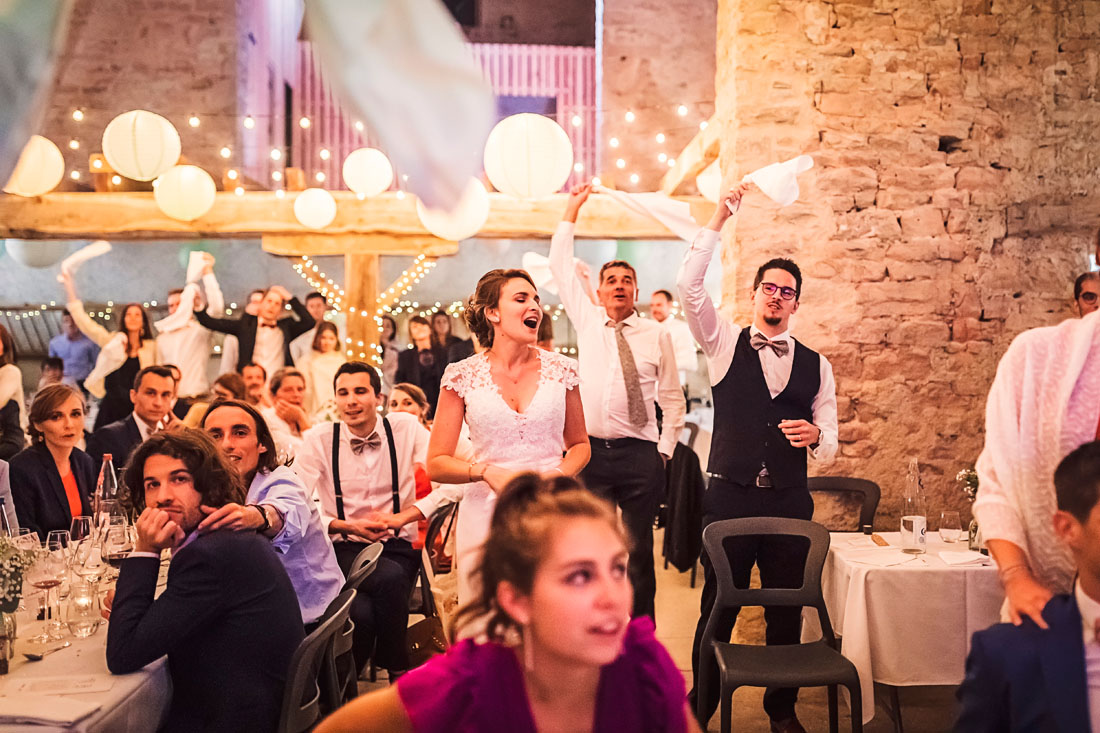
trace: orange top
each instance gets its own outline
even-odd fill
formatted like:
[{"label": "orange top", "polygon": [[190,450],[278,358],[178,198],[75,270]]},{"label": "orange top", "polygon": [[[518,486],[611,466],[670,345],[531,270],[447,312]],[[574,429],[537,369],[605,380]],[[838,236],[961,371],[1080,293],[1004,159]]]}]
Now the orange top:
[{"label": "orange top", "polygon": [[69,507],[72,516],[75,517],[82,515],[82,504],[79,490],[74,473],[71,471],[62,478]]}]

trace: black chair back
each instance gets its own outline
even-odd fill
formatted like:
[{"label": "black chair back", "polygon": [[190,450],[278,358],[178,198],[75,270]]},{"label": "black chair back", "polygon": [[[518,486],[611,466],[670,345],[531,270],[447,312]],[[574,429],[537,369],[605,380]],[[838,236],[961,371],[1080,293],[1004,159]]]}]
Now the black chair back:
[{"label": "black chair back", "polygon": [[807,483],[809,491],[856,493],[862,495],[862,502],[858,529],[868,526],[873,526],[874,519],[880,499],[881,490],[877,483],[866,479],[838,476],[819,476],[808,478]]},{"label": "black chair back", "polygon": [[330,605],[314,630],[302,641],[292,657],[284,690],[282,710],[278,729],[279,733],[300,733],[313,727],[321,715],[322,697],[320,679],[324,677],[331,679],[335,676],[331,664],[334,638],[349,620],[350,608],[356,592],[353,588],[342,592]]},{"label": "black chair back", "polygon": [[378,560],[384,549],[384,543],[376,542],[369,545],[357,555],[351,567],[347,578],[342,590],[358,590],[363,581],[372,573],[377,565]]}]

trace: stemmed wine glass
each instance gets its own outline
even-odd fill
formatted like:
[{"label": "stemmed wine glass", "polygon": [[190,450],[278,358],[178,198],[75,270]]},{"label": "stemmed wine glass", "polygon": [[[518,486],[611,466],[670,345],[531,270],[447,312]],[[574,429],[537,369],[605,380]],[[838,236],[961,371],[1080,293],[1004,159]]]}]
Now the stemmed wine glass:
[{"label": "stemmed wine glass", "polygon": [[129,555],[133,548],[133,544],[128,524],[124,516],[112,516],[107,526],[102,545],[102,555],[112,567],[111,578],[117,578],[121,562]]},{"label": "stemmed wine glass", "polygon": [[36,550],[34,560],[27,572],[27,580],[32,586],[45,592],[45,613],[41,634],[30,638],[29,642],[44,644],[61,636],[53,631],[51,619],[53,606],[51,590],[61,585],[67,569],[65,556],[59,540],[54,540],[52,544],[48,542]]}]

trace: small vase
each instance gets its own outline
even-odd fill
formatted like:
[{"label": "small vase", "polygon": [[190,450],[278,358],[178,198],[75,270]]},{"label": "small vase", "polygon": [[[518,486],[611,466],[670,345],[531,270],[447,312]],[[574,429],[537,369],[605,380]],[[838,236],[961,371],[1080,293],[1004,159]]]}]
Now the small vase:
[{"label": "small vase", "polygon": [[971,551],[980,551],[982,542],[981,534],[978,523],[976,519],[972,519],[969,525],[969,535],[968,546]]},{"label": "small vase", "polygon": [[17,633],[16,617],[14,613],[0,612],[0,675],[9,673],[9,660],[14,657],[15,644]]}]

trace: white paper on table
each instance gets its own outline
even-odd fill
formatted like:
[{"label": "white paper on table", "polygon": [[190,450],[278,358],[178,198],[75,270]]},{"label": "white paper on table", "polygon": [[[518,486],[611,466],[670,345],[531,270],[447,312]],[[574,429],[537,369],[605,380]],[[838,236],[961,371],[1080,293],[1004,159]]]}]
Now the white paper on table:
[{"label": "white paper on table", "polygon": [[95,712],[102,706],[96,702],[90,702],[52,695],[21,694],[17,697],[0,697],[0,723],[6,724],[29,723],[35,724],[71,726]]},{"label": "white paper on table", "polygon": [[906,563],[917,558],[917,554],[906,553],[901,550],[886,548],[881,550],[874,550],[848,554],[845,559],[851,562],[886,567]]},{"label": "white paper on table", "polygon": [[848,540],[848,545],[855,548],[866,549],[874,549],[880,547],[873,540],[871,536],[862,535],[864,536],[855,537]]},{"label": "white paper on table", "polygon": [[[62,262],[60,268],[62,272],[72,275],[84,262],[108,253],[112,248],[109,242],[102,240],[97,240],[65,258]],[[60,276],[57,280],[61,281]]]},{"label": "white paper on table", "polygon": [[812,158],[808,155],[801,155],[780,163],[774,163],[754,171],[744,176],[743,181],[753,183],[766,195],[781,206],[786,206],[795,202],[799,198],[798,174],[806,171],[813,167],[814,163]]},{"label": "white paper on table", "polygon": [[980,566],[992,564],[989,557],[978,552],[970,550],[963,551],[941,551],[938,553],[940,558],[945,564],[953,566]]},{"label": "white paper on table", "polygon": [[108,692],[113,686],[113,681],[111,677],[106,675],[85,675],[77,676],[37,677],[10,681],[4,686],[3,691],[6,695],[16,694],[25,695],[60,695]]}]

